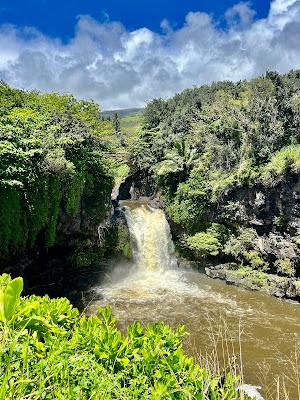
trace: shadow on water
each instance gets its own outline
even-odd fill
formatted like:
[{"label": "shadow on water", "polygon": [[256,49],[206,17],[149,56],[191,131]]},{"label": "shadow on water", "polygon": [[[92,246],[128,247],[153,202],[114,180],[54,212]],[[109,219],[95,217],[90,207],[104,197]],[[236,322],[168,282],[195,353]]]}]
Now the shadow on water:
[{"label": "shadow on water", "polygon": [[91,301],[99,300],[101,296],[95,289],[95,284],[100,285],[108,277],[108,273],[117,262],[115,259],[107,260],[100,265],[81,268],[67,267],[63,261],[64,257],[56,253],[45,256],[38,259],[25,269],[22,275],[24,279],[24,294],[29,295],[33,294],[41,296],[48,295],[52,298],[65,297],[69,299],[71,303],[81,311],[88,306]]}]

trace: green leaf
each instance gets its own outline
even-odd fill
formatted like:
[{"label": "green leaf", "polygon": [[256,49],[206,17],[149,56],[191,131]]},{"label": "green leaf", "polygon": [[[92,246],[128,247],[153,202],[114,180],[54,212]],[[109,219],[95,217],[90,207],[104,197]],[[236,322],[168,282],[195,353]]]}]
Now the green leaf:
[{"label": "green leaf", "polygon": [[4,306],[4,293],[2,289],[0,289],[0,321],[3,322],[5,321]]},{"label": "green leaf", "polygon": [[8,283],[3,295],[0,294],[0,309],[2,309],[2,314],[0,310],[0,317],[3,322],[10,321],[12,318],[19,303],[20,299],[20,295],[23,289],[23,280],[20,276]]}]

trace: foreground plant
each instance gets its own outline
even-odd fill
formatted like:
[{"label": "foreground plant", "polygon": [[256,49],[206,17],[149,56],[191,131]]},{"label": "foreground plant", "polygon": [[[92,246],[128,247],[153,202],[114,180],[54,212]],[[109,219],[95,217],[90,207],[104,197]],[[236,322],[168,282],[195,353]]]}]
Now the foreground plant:
[{"label": "foreground plant", "polygon": [[159,399],[219,399],[236,400],[249,398],[236,389],[240,384],[240,378],[231,374],[213,377],[209,371],[194,363],[193,359],[186,356],[182,349],[182,339],[186,334],[184,327],[180,326],[174,331],[167,325],[161,322],[145,327],[136,322],[128,326],[126,335],[122,334],[115,325],[116,321],[110,308],[99,309],[98,315],[90,317],[83,316],[79,318],[79,311],[72,307],[67,299],[57,299],[51,300],[48,296],[24,298],[20,297],[23,284],[21,277],[12,281],[8,275],[1,275],[0,280],[0,399]]}]

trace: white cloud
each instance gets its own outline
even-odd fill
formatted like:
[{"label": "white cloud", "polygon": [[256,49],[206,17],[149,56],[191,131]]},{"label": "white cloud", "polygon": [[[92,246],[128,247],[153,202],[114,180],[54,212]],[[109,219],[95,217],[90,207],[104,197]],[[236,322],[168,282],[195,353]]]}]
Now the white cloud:
[{"label": "white cloud", "polygon": [[119,22],[99,22],[86,15],[79,16],[73,38],[67,43],[47,37],[33,28],[23,28],[6,25],[0,26],[0,77],[13,86],[44,91],[70,92],[81,98],[95,98],[104,109],[140,106],[152,98],[169,96],[185,88],[213,81],[226,79],[237,80],[251,77],[264,73],[266,69],[275,69],[283,73],[292,68],[300,68],[300,0],[273,0],[267,19],[254,20],[255,11],[251,9],[248,2],[240,2],[229,9],[225,14],[228,25],[226,29],[221,28],[210,15],[200,12],[190,12],[186,17],[184,25],[174,30],[166,19],[161,22],[162,33],[158,34],[146,28],[143,28],[130,32]]},{"label": "white cloud", "polygon": [[256,13],[255,10],[251,9],[250,5],[251,4],[243,2],[239,2],[241,3],[236,4],[230,8],[226,11],[225,16],[229,24],[234,25],[239,25],[241,29],[242,28],[248,27],[253,21],[253,19]]}]

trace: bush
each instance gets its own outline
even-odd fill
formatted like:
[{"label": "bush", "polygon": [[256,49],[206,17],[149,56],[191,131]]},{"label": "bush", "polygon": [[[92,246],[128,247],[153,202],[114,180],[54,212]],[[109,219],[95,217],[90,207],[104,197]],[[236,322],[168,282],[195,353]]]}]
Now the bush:
[{"label": "bush", "polygon": [[[144,327],[137,321],[128,326],[126,335],[122,334],[118,329],[110,308],[99,309],[98,315],[89,317],[83,316],[79,318],[77,310],[72,307],[67,299],[50,300],[48,296],[42,297],[32,296],[28,298],[20,298],[19,293],[21,278],[13,281],[7,276],[0,277],[1,293],[9,292],[12,297],[13,314],[10,319],[0,319],[0,398],[10,400],[24,398],[37,399],[62,399],[67,400],[80,399],[84,400],[91,399],[171,399],[182,400],[190,398],[199,399],[231,400],[248,399],[248,397],[237,391],[236,387],[240,384],[240,379],[230,374],[213,377],[209,371],[202,368],[183,353],[182,340],[186,333],[183,326],[179,326],[175,331],[162,322]],[[3,295],[0,295],[0,309],[3,309]]]},{"label": "bush", "polygon": [[229,241],[225,244],[224,251],[226,254],[234,256],[235,258],[242,259],[245,252],[249,251],[249,250],[253,249],[255,239],[259,238],[255,230],[251,228],[243,228],[239,230],[239,234],[237,237],[233,236],[231,237]]},{"label": "bush", "polygon": [[253,268],[259,270],[263,271],[267,271],[268,269],[268,264],[261,258],[257,252],[253,251],[248,251],[250,252],[244,252],[243,254],[245,258],[250,264]]},{"label": "bush", "polygon": [[300,145],[292,145],[284,147],[279,151],[275,153],[271,160],[267,165],[263,167],[261,174],[263,179],[267,181],[272,179],[274,177],[282,176],[286,172],[290,170],[298,174],[300,170]]},{"label": "bush", "polygon": [[290,259],[282,259],[276,261],[275,266],[277,270],[278,273],[285,276],[292,277],[295,275],[295,269]]},{"label": "bush", "polygon": [[222,246],[218,238],[216,237],[211,233],[204,232],[200,232],[192,236],[187,238],[186,241],[187,244],[190,249],[195,250],[201,255],[204,256],[208,255],[217,256]]}]

